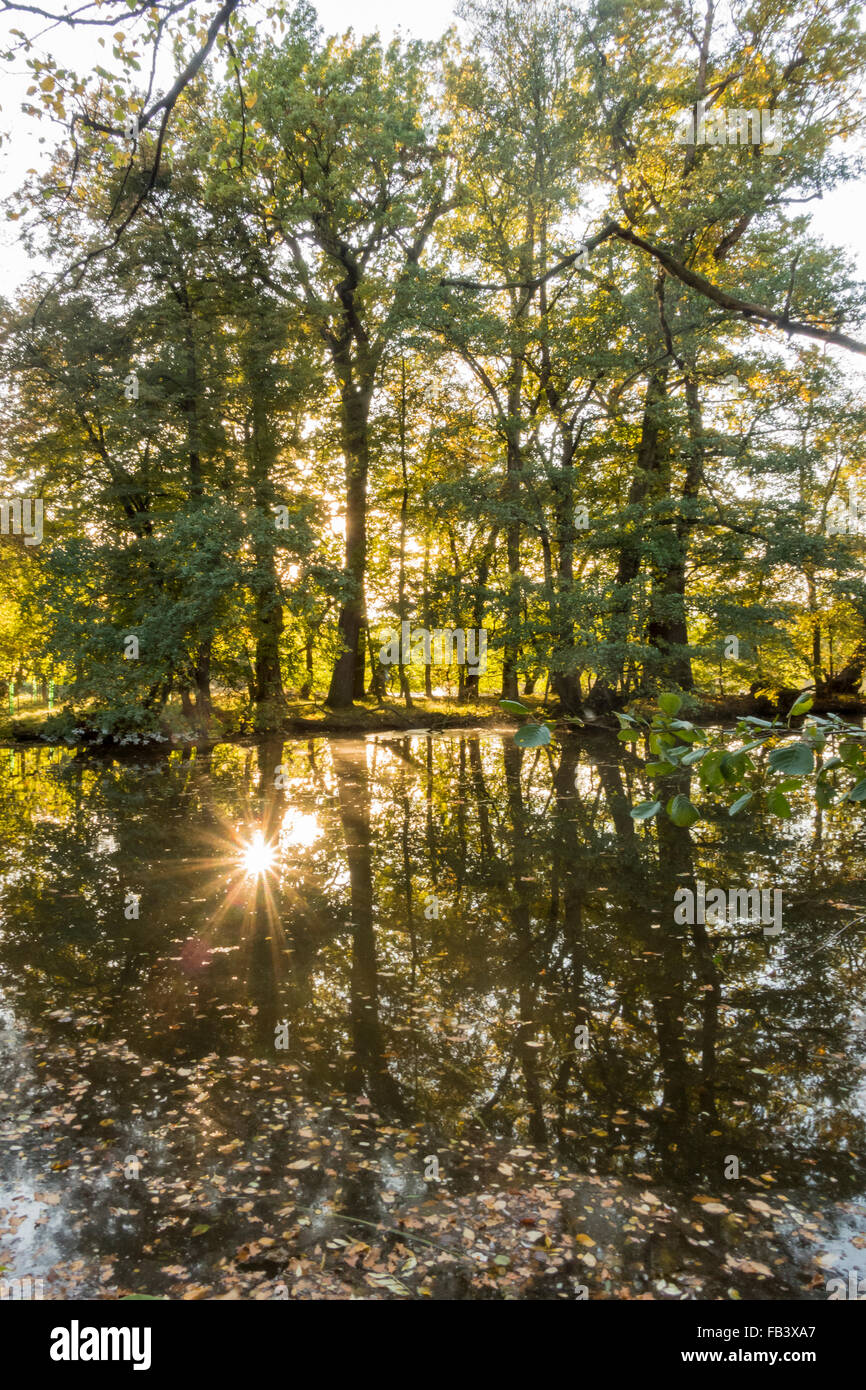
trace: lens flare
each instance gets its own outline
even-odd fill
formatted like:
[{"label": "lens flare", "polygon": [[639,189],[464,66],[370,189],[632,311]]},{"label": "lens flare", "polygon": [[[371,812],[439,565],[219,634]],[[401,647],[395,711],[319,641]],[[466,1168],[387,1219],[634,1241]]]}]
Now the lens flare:
[{"label": "lens flare", "polygon": [[272,866],[275,854],[274,848],[265,842],[261,832],[257,832],[253,838],[243,849],[241,856],[241,864],[249,877],[258,877],[266,873]]}]

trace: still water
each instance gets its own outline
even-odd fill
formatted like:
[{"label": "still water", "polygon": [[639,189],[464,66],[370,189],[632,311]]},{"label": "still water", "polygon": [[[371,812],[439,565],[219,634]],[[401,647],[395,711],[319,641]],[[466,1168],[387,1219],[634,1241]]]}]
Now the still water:
[{"label": "still water", "polygon": [[[506,732],[419,732],[355,738],[319,738],[98,758],[70,749],[1,750],[3,854],[0,894],[0,1276],[14,1296],[16,1278],[42,1279],[45,1298],[128,1296],[287,1298],[824,1298],[849,1296],[866,1270],[866,887],[866,832],[861,811],[799,806],[789,822],[723,816],[687,830],[631,821],[628,808],[648,794],[630,754],[602,735],[521,753]],[[673,893],[700,883],[724,889],[781,889],[782,930],[772,937],[749,918],[679,925]]]}]

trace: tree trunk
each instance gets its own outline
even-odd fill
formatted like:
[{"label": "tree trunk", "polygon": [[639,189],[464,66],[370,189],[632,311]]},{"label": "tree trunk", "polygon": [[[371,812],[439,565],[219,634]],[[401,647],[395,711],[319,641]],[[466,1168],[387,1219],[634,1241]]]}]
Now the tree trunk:
[{"label": "tree trunk", "polygon": [[276,561],[275,496],[270,474],[277,455],[277,446],[271,426],[268,362],[257,343],[249,346],[247,367],[251,398],[250,464],[254,507],[254,526],[253,549],[255,564],[251,581],[254,609],[255,650],[253,695],[257,727],[272,728],[278,724],[285,706],[279,655],[279,644],[284,625],[283,606]]},{"label": "tree trunk", "polygon": [[506,550],[508,574],[508,588],[506,598],[507,619],[502,678],[502,698],[518,700],[518,662],[519,648],[517,638],[520,610],[520,522],[517,514],[520,502],[520,477],[522,469],[519,416],[521,407],[522,363],[514,359],[508,391],[508,415],[505,495],[510,518],[506,527]]},{"label": "tree trunk", "polygon": [[[406,441],[406,374],[405,359],[401,358],[400,437],[400,447],[402,487],[400,515],[399,548],[398,598],[397,609],[402,634],[402,624],[409,616],[406,610],[406,546],[408,523],[408,504],[409,492]],[[406,710],[412,708],[411,692],[405,665],[402,658],[402,639],[400,645],[400,659],[398,667],[400,689]]]},{"label": "tree trunk", "polygon": [[371,390],[356,387],[347,374],[341,393],[343,446],[345,462],[346,506],[345,573],[350,587],[339,616],[338,627],[343,649],[336,659],[326,703],[333,708],[349,708],[356,698],[364,697],[364,631],[366,626],[365,583],[367,556],[367,483],[369,464],[368,420]]},{"label": "tree trunk", "polygon": [[[498,535],[498,528],[494,527],[489,534],[479,561],[473,604],[473,616],[476,633],[482,629],[484,618],[484,591],[486,587]],[[480,693],[480,672],[467,671],[464,688],[464,699],[477,701]]]},{"label": "tree trunk", "polygon": [[306,699],[310,698],[313,688],[314,673],[313,656],[313,639],[312,632],[308,631],[305,637],[305,664],[306,678],[300,690],[300,695],[302,699]]},{"label": "tree trunk", "polygon": [[648,630],[649,639],[663,657],[661,673],[665,683],[677,684],[684,691],[692,691],[694,680],[688,648],[688,634],[686,612],[686,570],[690,530],[689,505],[698,495],[703,461],[703,427],[697,383],[691,378],[686,381],[685,388],[689,428],[688,451],[679,512],[674,526],[665,526],[663,536],[655,532],[653,554],[660,554],[653,567],[653,613]]},{"label": "tree trunk", "polygon": [[658,476],[663,450],[663,419],[667,396],[666,371],[654,371],[649,377],[646,390],[640,441],[627,501],[629,515],[623,526],[607,636],[609,641],[621,648],[621,655],[615,657],[613,667],[598,679],[586,703],[598,714],[610,708],[616,703],[616,689],[622,690],[626,662],[625,649],[629,637],[634,583],[640,572],[645,522],[644,509],[647,502],[658,490]]},{"label": "tree trunk", "polygon": [[196,712],[198,721],[203,730],[207,728],[213,712],[210,685],[211,651],[211,641],[209,638],[199,649],[194,670],[194,680],[196,691]]}]

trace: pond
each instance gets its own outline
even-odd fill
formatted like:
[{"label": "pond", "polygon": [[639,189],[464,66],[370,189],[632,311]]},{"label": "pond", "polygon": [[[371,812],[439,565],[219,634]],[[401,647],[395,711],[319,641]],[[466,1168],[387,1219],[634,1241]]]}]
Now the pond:
[{"label": "pond", "polygon": [[[507,731],[418,731],[365,738],[325,737],[97,757],[65,748],[4,749],[0,899],[0,1266],[7,1296],[30,1277],[46,1298],[395,1298],[846,1298],[866,1271],[866,937],[866,831],[859,810],[798,805],[789,822],[722,817],[685,829],[631,820],[628,808],[647,794],[630,753],[608,736],[582,736],[523,753]],[[735,907],[725,915],[677,910],[683,886],[709,900],[711,890],[780,890],[780,930]]]}]

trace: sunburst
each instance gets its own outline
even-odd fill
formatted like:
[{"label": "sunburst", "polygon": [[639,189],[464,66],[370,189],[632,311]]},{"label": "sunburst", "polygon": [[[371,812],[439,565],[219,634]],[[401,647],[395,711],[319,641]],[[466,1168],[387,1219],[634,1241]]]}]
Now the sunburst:
[{"label": "sunburst", "polygon": [[253,837],[241,850],[240,861],[248,877],[258,878],[269,872],[273,865],[276,852],[274,846],[265,841],[263,834],[259,830]]}]

